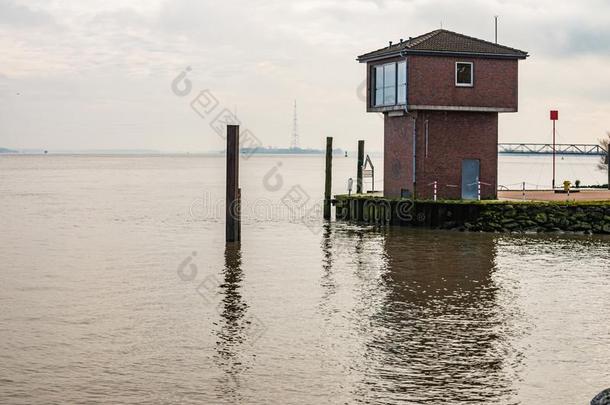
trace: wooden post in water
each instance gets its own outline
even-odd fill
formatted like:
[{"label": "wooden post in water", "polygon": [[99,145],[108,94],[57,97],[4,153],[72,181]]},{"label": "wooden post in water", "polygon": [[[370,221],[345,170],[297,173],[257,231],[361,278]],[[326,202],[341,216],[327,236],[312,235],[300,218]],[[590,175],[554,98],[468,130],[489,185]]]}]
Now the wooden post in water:
[{"label": "wooden post in water", "polygon": [[241,234],[240,219],[240,201],[239,176],[239,125],[227,125],[226,178],[226,242],[239,242]]},{"label": "wooden post in water", "polygon": [[363,191],[363,176],[364,154],[364,140],[358,140],[358,147],[357,178],[357,184],[356,193],[360,195]]},{"label": "wooden post in water", "polygon": [[324,206],[324,210],[323,215],[325,220],[331,220],[331,196],[332,174],[332,147],[333,137],[326,137],[326,156],[325,179],[325,185]]}]

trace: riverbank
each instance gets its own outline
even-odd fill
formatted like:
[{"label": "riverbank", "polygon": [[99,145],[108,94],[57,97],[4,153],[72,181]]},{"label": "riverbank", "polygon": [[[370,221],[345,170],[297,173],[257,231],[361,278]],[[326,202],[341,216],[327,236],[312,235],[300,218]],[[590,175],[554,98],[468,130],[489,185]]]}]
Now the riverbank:
[{"label": "riverbank", "polygon": [[435,201],[424,200],[416,201],[384,198],[379,196],[357,195],[337,195],[335,199],[336,215],[337,220],[350,220],[371,223],[476,232],[535,233],[559,233],[610,234],[610,200],[598,201],[502,201],[498,200],[468,201],[457,200]]}]

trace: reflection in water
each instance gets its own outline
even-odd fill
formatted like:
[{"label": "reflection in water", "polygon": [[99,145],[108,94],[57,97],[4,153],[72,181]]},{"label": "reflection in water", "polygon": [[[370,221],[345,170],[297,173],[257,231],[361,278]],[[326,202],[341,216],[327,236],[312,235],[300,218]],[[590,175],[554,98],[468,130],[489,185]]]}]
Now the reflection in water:
[{"label": "reflection in water", "polygon": [[243,400],[239,391],[240,381],[240,376],[248,367],[242,356],[243,351],[241,347],[246,339],[247,324],[246,313],[249,306],[244,301],[240,291],[243,275],[241,267],[241,251],[239,243],[227,243],[225,249],[225,266],[223,270],[223,278],[219,285],[219,293],[222,298],[218,310],[220,317],[219,329],[216,333],[217,337],[215,361],[220,369],[224,371],[226,377],[219,383],[220,396],[240,402]]},{"label": "reflection in water", "polygon": [[322,278],[320,282],[322,289],[322,294],[320,308],[327,321],[335,310],[330,307],[331,299],[336,292],[337,285],[334,277],[333,266],[333,241],[332,237],[333,231],[333,226],[329,223],[325,223],[323,226],[322,240],[321,245],[323,255],[322,268]]},{"label": "reflection in water", "polygon": [[511,383],[519,366],[518,350],[510,346],[512,309],[505,308],[506,302],[498,297],[499,286],[494,282],[496,239],[490,235],[465,235],[459,238],[450,233],[417,232],[398,229],[391,229],[385,232],[337,232],[335,239],[343,238],[353,246],[351,254],[356,262],[354,270],[360,281],[360,294],[353,310],[353,320],[364,351],[352,367],[361,374],[361,380],[352,391],[353,400],[365,403],[407,402],[412,403],[463,403],[504,401],[514,397],[515,393]]},{"label": "reflection in water", "polygon": [[385,249],[388,260],[388,271],[385,278],[389,289],[385,306],[380,312],[377,321],[386,327],[387,333],[369,343],[369,347],[374,353],[383,354],[383,370],[387,372],[386,380],[394,380],[401,375],[410,377],[391,389],[404,392],[412,399],[435,401],[442,397],[452,402],[479,400],[484,401],[497,400],[511,395],[511,378],[503,372],[506,353],[504,316],[496,301],[497,286],[493,281],[495,250],[495,240],[487,236],[456,238],[442,233],[426,239],[426,245],[417,242],[417,235],[400,233],[386,238]]}]

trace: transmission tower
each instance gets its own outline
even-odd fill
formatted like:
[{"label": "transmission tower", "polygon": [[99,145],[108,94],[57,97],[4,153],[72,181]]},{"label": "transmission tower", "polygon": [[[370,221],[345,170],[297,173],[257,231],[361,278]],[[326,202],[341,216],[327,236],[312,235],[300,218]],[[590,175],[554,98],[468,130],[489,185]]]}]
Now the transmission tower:
[{"label": "transmission tower", "polygon": [[299,139],[297,121],[297,110],[296,99],[294,102],[293,123],[293,124],[290,147],[292,149],[297,149],[300,147],[299,144]]}]

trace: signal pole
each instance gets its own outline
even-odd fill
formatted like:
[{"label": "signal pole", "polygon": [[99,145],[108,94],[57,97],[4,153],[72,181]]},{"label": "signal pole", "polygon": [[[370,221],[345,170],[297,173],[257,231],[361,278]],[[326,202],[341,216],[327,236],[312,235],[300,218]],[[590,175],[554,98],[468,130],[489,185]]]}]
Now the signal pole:
[{"label": "signal pole", "polygon": [[556,170],[556,122],[558,119],[558,110],[550,110],[550,118],[553,123],[553,135],[552,158],[552,189],[555,190]]}]

